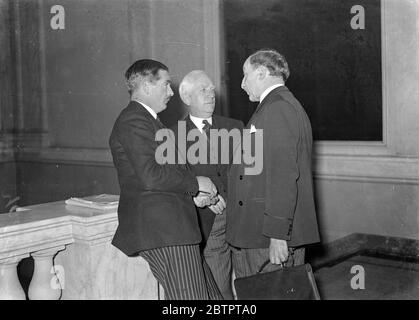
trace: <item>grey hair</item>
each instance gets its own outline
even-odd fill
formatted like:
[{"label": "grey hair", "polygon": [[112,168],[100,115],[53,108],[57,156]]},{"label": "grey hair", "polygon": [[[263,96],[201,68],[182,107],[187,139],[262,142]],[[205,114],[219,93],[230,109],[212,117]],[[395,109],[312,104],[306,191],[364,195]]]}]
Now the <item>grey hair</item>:
[{"label": "grey hair", "polygon": [[181,98],[181,99],[186,105],[185,96],[191,93],[194,87],[196,80],[200,78],[199,77],[203,75],[207,76],[207,74],[202,70],[194,70],[185,75],[181,82],[179,86],[179,94]]},{"label": "grey hair", "polygon": [[262,49],[250,55],[248,59],[253,68],[256,68],[260,66],[265,66],[268,70],[270,75],[276,77],[281,77],[285,81],[289,78],[290,72],[287,61],[286,61],[285,57],[275,50],[273,49]]}]

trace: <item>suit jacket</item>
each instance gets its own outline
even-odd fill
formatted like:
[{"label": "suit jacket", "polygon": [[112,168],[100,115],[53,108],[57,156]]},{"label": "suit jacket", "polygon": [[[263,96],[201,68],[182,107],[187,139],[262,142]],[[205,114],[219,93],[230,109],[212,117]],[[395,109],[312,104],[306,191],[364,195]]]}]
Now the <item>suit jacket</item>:
[{"label": "suit jacket", "polygon": [[118,178],[121,191],[118,210],[118,226],[112,244],[129,256],[136,255],[139,251],[168,246],[192,244],[196,244],[201,241],[201,237],[194,203],[191,195],[197,194],[199,187],[195,175],[187,169],[186,165],[159,165],[155,159],[155,151],[159,144],[155,139],[155,132],[164,127],[140,104],[132,100],[127,107],[121,112],[114,125],[109,141],[114,163],[118,173]]},{"label": "suit jacket", "polygon": [[[270,243],[270,238],[287,240],[289,246],[295,247],[318,242],[319,236],[314,201],[311,164],[312,144],[312,132],[310,122],[307,115],[302,107],[287,87],[282,86],[271,91],[259,105],[252,116],[245,129],[249,129],[252,125],[258,130],[263,128],[263,171],[258,175],[244,175],[244,165],[233,165],[230,170],[228,191],[229,195],[229,204],[227,208],[227,225],[226,238],[228,242],[234,246],[242,248],[268,248]],[[236,152],[240,151],[239,147]]]},{"label": "suit jacket", "polygon": [[[205,176],[210,178],[216,186],[218,191],[227,202],[227,176],[232,157],[233,149],[233,144],[229,145],[229,150],[222,149],[221,143],[218,143],[218,154],[219,160],[217,164],[210,164],[210,153],[207,151],[207,164],[197,163],[199,164],[189,164],[190,170],[197,176]],[[216,215],[208,208],[197,208],[199,223],[203,239],[203,245],[205,245],[211,231],[213,223]],[[241,131],[244,126],[242,121],[217,115],[212,115],[212,124],[211,129],[225,129],[229,130],[237,128]],[[186,121],[186,134],[188,134],[190,130],[197,128],[190,118],[189,115],[180,121]],[[228,164],[222,164],[220,156],[224,152],[229,152],[230,157]],[[174,132],[176,138],[178,135],[178,126],[177,124],[171,128]],[[198,140],[193,141],[186,141],[186,150]],[[207,150],[210,150],[209,145]]]}]

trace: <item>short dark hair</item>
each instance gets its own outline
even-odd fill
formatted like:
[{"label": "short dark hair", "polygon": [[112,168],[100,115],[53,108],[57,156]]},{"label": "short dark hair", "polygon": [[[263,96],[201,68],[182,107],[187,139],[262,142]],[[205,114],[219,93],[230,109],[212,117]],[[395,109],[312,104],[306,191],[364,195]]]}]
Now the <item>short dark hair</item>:
[{"label": "short dark hair", "polygon": [[287,61],[286,61],[285,57],[275,50],[273,49],[261,49],[254,53],[249,57],[249,62],[255,69],[259,66],[265,66],[268,70],[271,76],[281,77],[285,81],[289,78],[290,72]]},{"label": "short dark hair", "polygon": [[151,82],[159,80],[159,70],[169,71],[168,67],[162,63],[158,61],[150,59],[142,59],[135,62],[129,67],[125,73],[126,85],[127,83],[129,93],[131,95],[138,85],[137,79],[139,76],[141,80],[145,80]]}]

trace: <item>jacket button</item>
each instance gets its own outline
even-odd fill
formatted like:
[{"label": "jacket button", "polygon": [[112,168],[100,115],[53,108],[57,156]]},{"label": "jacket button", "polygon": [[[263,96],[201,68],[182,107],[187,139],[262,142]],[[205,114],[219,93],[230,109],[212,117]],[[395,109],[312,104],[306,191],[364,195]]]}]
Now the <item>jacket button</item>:
[{"label": "jacket button", "polygon": [[239,178],[241,180],[243,180],[243,175],[240,175]]},{"label": "jacket button", "polygon": [[241,201],[239,201],[239,205],[242,206],[243,204],[243,202]]},{"label": "jacket button", "polygon": [[219,173],[218,171],[217,174],[220,178],[221,174],[220,171]]}]

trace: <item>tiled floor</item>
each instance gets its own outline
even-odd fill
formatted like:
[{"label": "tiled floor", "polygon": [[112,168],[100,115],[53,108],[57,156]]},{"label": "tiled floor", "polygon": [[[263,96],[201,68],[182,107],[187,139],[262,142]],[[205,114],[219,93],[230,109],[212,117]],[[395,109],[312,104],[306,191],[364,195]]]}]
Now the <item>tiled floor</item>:
[{"label": "tiled floor", "polygon": [[[396,300],[400,299],[409,300],[419,300],[419,263],[406,262],[376,257],[357,255],[343,261],[330,267],[324,267],[318,270],[314,273],[320,294],[323,300]],[[355,266],[361,266],[364,271],[364,289],[353,289],[351,286],[351,279],[355,278],[352,282],[359,285],[362,283],[360,268]],[[354,268],[353,273],[351,273],[351,268]]]}]

